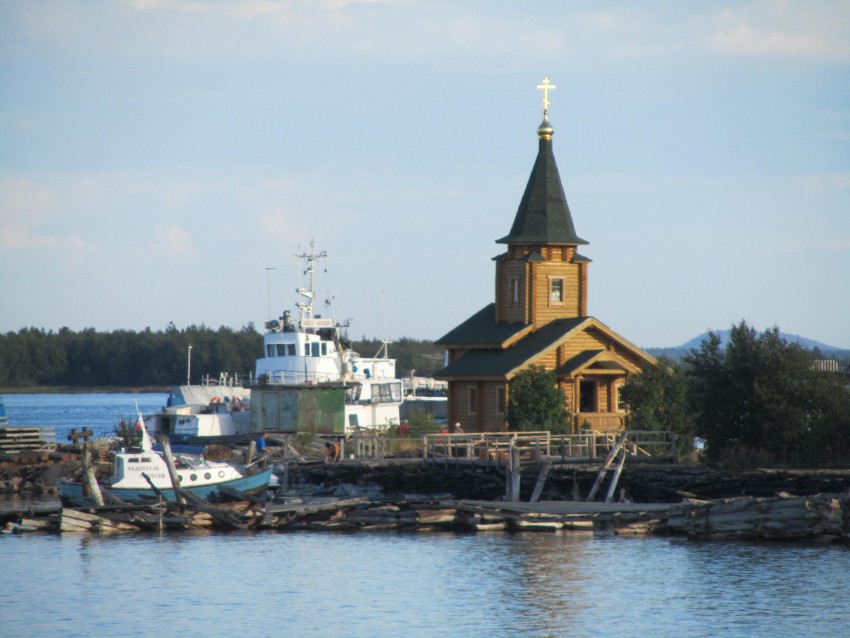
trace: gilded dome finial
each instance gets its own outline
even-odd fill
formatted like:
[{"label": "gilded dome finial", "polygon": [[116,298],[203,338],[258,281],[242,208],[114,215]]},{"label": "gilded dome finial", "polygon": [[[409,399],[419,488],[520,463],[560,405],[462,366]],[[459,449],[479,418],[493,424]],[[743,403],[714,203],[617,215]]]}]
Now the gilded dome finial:
[{"label": "gilded dome finial", "polygon": [[542,139],[551,139],[554,132],[554,129],[549,122],[548,117],[548,109],[549,103],[548,94],[549,90],[553,90],[557,88],[555,85],[550,84],[550,81],[548,77],[544,77],[543,84],[537,85],[536,89],[544,91],[543,99],[544,113],[543,121],[538,128],[538,136]]}]

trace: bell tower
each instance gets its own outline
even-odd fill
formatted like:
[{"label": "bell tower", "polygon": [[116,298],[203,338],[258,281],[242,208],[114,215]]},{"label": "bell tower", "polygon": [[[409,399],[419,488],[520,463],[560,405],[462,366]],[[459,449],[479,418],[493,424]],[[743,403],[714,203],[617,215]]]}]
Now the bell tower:
[{"label": "bell tower", "polygon": [[553,129],[548,118],[548,92],[556,88],[544,77],[543,84],[536,87],[544,91],[543,104],[544,108],[543,121],[536,131],[539,139],[538,154],[509,234],[496,242],[507,245],[507,252],[496,258],[495,322],[531,324],[536,329],[556,319],[583,317],[587,316],[587,288],[589,259],[578,254],[577,247],[589,243],[577,236],[554,157],[552,146]]}]

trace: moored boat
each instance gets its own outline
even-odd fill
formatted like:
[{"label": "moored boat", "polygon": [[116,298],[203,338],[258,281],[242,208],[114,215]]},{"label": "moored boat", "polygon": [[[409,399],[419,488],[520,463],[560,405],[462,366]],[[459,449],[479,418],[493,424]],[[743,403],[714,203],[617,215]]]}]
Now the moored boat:
[{"label": "moored boat", "polygon": [[295,289],[302,299],[297,305],[300,314],[297,320],[286,310],[279,319],[266,322],[262,356],[256,362],[256,384],[252,389],[252,418],[255,430],[262,429],[281,431],[306,430],[340,434],[359,429],[377,429],[399,424],[399,407],[402,402],[402,382],[396,375],[395,361],[387,355],[387,341],[375,357],[364,357],[352,349],[344,332],[350,322],[338,323],[331,317],[323,317],[315,312],[315,269],[317,261],[327,256],[326,252],[317,253],[311,241],[311,252],[296,256],[304,262],[307,285]]},{"label": "moored boat", "polygon": [[[125,501],[135,501],[148,497],[156,497],[156,493],[144,475],[148,477],[155,487],[169,500],[174,500],[175,496],[166,461],[162,453],[154,450],[143,420],[140,414],[138,424],[143,435],[140,447],[120,448],[110,452],[114,470],[109,478],[98,482],[99,486]],[[209,461],[201,455],[173,453],[179,489],[191,492],[203,498],[207,498],[217,492],[221,486],[225,486],[244,492],[256,492],[267,488],[272,478],[272,470],[268,468],[250,474],[241,471],[229,463],[220,461]],[[59,480],[58,487],[60,499],[64,502],[79,501],[85,497],[83,482],[75,480]]]},{"label": "moored boat", "polygon": [[157,412],[145,416],[149,433],[156,435],[165,434],[173,441],[178,442],[190,440],[247,434],[251,432],[250,405],[251,389],[240,382],[239,376],[223,373],[216,379],[206,377],[201,384],[186,384],[173,387],[167,401],[167,405]]},{"label": "moored boat", "polygon": [[208,404],[188,404],[167,406],[146,418],[151,425],[150,429],[153,434],[167,434],[170,440],[177,442],[190,440],[247,434],[251,432],[250,399],[246,393],[244,398],[237,396],[213,396]]}]

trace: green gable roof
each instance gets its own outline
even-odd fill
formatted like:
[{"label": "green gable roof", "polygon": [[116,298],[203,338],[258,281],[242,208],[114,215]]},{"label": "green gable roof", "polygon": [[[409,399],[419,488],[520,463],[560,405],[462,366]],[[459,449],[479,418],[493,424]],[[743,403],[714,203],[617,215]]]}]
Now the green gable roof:
[{"label": "green gable roof", "polygon": [[[508,349],[472,350],[442,369],[435,372],[433,376],[437,378],[476,376],[496,376],[503,377],[526,362],[548,349],[568,333],[584,323],[589,317],[566,318],[553,321],[531,334],[521,339]],[[512,324],[495,324],[499,325],[514,325]]]},{"label": "green gable roof", "polygon": [[556,372],[559,374],[571,374],[600,354],[604,353],[604,350],[587,350],[573,357],[562,365]]},{"label": "green gable roof", "polygon": [[441,345],[461,345],[498,346],[528,327],[525,323],[495,323],[495,303],[491,303],[439,339],[435,343]]},{"label": "green gable roof", "polygon": [[551,139],[540,138],[538,154],[509,235],[498,240],[497,243],[512,244],[551,244],[584,245],[589,243],[577,236],[554,157]]}]

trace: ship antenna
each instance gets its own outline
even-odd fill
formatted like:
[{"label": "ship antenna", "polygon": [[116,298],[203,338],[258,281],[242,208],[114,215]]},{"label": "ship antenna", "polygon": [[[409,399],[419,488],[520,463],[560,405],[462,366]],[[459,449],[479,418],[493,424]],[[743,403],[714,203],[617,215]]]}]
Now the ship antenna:
[{"label": "ship antenna", "polygon": [[267,275],[267,287],[268,309],[268,318],[270,322],[272,319],[271,305],[270,282],[270,271],[277,269],[274,267],[266,267]]},{"label": "ship antenna", "polygon": [[387,338],[386,306],[385,301],[385,291],[382,286],[382,305],[383,327],[383,334],[382,345],[377,353],[376,358],[380,356],[382,351],[384,354],[384,358],[389,359],[388,345],[393,342]]}]

